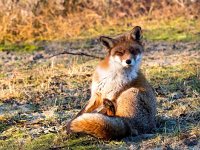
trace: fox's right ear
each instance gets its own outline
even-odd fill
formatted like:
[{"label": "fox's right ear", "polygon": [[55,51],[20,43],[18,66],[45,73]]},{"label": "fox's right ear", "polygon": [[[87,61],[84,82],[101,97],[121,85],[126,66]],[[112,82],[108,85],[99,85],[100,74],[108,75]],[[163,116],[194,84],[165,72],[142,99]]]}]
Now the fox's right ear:
[{"label": "fox's right ear", "polygon": [[100,36],[99,41],[100,39],[101,44],[107,48],[110,49],[114,46],[114,39],[113,39],[109,37],[104,36]]},{"label": "fox's right ear", "polygon": [[140,41],[142,38],[142,30],[140,26],[135,26],[132,30],[130,34],[131,34],[132,38],[137,41]]}]

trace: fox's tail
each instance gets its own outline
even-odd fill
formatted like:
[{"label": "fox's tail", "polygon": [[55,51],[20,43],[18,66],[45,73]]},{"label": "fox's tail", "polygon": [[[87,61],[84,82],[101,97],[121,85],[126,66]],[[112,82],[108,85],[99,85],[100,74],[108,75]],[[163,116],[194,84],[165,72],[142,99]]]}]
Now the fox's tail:
[{"label": "fox's tail", "polygon": [[72,132],[76,132],[78,133],[80,132],[89,134],[98,138],[107,139],[115,139],[122,138],[130,134],[129,128],[125,121],[122,118],[118,117],[112,117],[106,116],[102,114],[96,113],[84,113],[84,114],[78,117],[72,121],[70,125],[70,129]]}]

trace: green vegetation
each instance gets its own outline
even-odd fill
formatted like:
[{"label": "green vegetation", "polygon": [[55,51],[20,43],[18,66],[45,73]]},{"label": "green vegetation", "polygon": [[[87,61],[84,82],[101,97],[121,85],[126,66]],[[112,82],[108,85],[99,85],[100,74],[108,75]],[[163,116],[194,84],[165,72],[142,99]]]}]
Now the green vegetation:
[{"label": "green vegetation", "polygon": [[38,51],[42,49],[42,47],[39,47],[33,44],[1,44],[0,47],[0,51],[8,51],[23,52],[29,52]]},{"label": "green vegetation", "polygon": [[151,23],[151,21],[147,27],[148,28],[146,33],[145,34],[145,38],[146,36],[147,40],[154,40],[173,41],[196,41],[200,40],[199,31],[200,30],[199,25],[200,21],[198,20],[187,19],[183,17],[182,17],[171,20],[162,20],[158,22],[154,21],[154,23]]},{"label": "green vegetation", "polygon": [[31,150],[36,150],[40,149],[42,150],[46,150],[52,147],[53,147],[54,144],[55,134],[45,134],[47,135],[43,135],[28,142],[26,144],[24,148],[24,149]]},{"label": "green vegetation", "polygon": [[200,72],[199,71],[199,65],[198,63],[194,63],[192,64],[184,64],[171,66],[163,67],[158,67],[160,66],[150,68],[146,71],[149,75],[150,80],[153,84],[155,86],[165,86],[166,89],[169,89],[168,93],[179,90],[184,91],[186,87],[187,88],[191,88],[189,89],[195,92],[200,93],[200,81],[198,76]]},{"label": "green vegetation", "polygon": [[[175,19],[163,20],[151,20],[150,21],[148,17],[141,17],[143,18],[133,20],[129,19],[122,19],[117,21],[115,20],[110,24],[106,25],[102,24],[93,25],[93,27],[80,31],[79,33],[72,37],[66,38],[55,38],[53,39],[44,37],[42,41],[47,41],[52,42],[56,40],[75,42],[78,40],[82,40],[82,45],[84,48],[88,48],[87,40],[88,41],[97,38],[101,35],[107,35],[112,36],[131,30],[134,25],[139,25],[143,28],[144,35],[144,39],[152,41],[182,41],[186,42],[193,41],[199,41],[200,39],[199,30],[200,32],[200,20],[198,19],[195,20],[191,19],[185,19],[184,17],[180,17]],[[7,51],[28,52],[37,51],[42,49],[43,48],[39,46],[35,46],[38,44],[14,44],[7,42],[6,43],[8,44],[1,44],[0,47],[0,51]],[[123,24],[118,25],[117,22],[123,22]],[[40,40],[39,38],[36,43],[40,43],[41,38]],[[140,22],[137,24],[132,22]]]},{"label": "green vegetation", "polygon": [[[133,27],[134,25],[138,25],[142,27],[144,31],[144,39],[148,40],[159,41],[196,41],[200,40],[199,29],[200,31],[199,23],[200,25],[200,20],[185,19],[184,17],[176,18],[177,19],[161,20],[154,20],[150,21],[148,17],[144,17],[139,20],[133,20],[128,19],[124,20],[120,20],[119,22],[123,22],[123,25],[103,25],[95,26],[91,29],[85,30],[81,33],[75,38],[80,38],[82,39],[96,37],[100,35],[114,35],[119,34],[123,32],[131,30],[132,26],[131,28],[130,23]],[[134,23],[135,22],[139,22],[138,24]]]}]

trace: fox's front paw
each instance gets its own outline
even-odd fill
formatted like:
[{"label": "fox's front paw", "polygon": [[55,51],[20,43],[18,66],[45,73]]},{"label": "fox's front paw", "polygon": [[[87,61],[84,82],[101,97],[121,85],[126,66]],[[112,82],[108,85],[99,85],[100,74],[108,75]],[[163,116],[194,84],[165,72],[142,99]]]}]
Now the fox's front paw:
[{"label": "fox's front paw", "polygon": [[113,102],[108,99],[104,98],[103,100],[103,104],[106,109],[106,112],[108,116],[114,116],[115,114],[115,107]]},{"label": "fox's front paw", "polygon": [[104,98],[103,101],[104,107],[108,108],[113,107],[113,102],[106,98]]}]

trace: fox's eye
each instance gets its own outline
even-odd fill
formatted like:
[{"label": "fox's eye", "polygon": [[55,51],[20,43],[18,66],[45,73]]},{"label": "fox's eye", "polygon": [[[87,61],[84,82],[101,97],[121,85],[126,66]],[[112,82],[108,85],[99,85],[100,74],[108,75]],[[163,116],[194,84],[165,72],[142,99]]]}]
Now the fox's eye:
[{"label": "fox's eye", "polygon": [[115,54],[119,56],[122,56],[124,54],[121,52],[117,51]]},{"label": "fox's eye", "polygon": [[136,55],[140,52],[139,51],[138,49],[135,49],[131,51],[131,54]]}]

